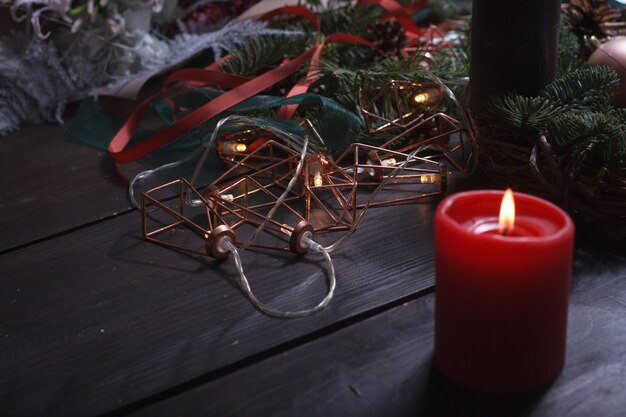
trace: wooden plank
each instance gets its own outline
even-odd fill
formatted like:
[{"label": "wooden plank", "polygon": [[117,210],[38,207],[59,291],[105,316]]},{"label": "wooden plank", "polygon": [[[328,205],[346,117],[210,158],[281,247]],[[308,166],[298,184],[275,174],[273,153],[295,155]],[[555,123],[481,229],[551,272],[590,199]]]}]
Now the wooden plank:
[{"label": "wooden plank", "polygon": [[584,417],[592,416],[623,417],[626,407],[626,256],[601,255],[597,249],[591,253],[580,249],[577,253],[575,276],[571,299],[566,367],[562,375],[544,391],[520,395],[487,395],[466,390],[447,381],[433,366],[434,294],[420,298],[292,350],[283,353],[148,407],[132,415],[139,417],[155,415],[216,416],[450,416],[504,417],[513,416],[551,417],[555,416]]},{"label": "wooden plank", "polygon": [[[127,194],[129,181],[141,171],[184,158],[191,150],[165,150],[145,158],[139,163],[116,165],[106,152],[68,141],[63,126],[40,125],[26,127],[3,139],[0,148],[0,216],[0,253],[10,250],[86,225],[106,219],[131,210]],[[180,169],[166,171],[136,185],[137,198],[142,191],[180,175],[189,176],[196,163],[192,161]],[[216,175],[216,171],[209,171],[203,180]]]},{"label": "wooden plank", "polygon": [[114,165],[104,152],[66,141],[62,126],[39,125],[27,127],[1,140],[0,153],[0,190],[0,228],[2,235],[0,239],[0,251],[6,250],[90,222],[130,209],[126,196],[126,181],[117,174]]},{"label": "wooden plank", "polygon": [[[432,219],[434,203],[371,210],[358,231],[333,255],[338,277],[337,295],[328,308],[318,314],[303,319],[283,320],[270,318],[257,312],[236,288],[232,259],[222,263],[195,258],[144,242],[141,238],[139,214],[135,212],[0,256],[0,408],[6,416],[43,414],[68,416],[100,414],[135,402],[281,344],[429,287],[433,281]],[[294,308],[314,305],[326,291],[325,273],[319,268],[319,258],[255,254],[247,250],[243,258],[251,284],[260,298],[279,308]]]}]

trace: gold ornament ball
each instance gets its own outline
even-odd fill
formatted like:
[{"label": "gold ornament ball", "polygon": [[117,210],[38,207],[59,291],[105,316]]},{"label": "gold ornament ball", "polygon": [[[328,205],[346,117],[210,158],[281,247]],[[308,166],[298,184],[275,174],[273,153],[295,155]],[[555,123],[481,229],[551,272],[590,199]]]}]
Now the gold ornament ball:
[{"label": "gold ornament ball", "polygon": [[626,38],[614,39],[600,45],[593,53],[588,60],[588,63],[592,65],[602,65],[611,67],[617,72],[620,82],[616,90],[616,95],[613,104],[619,107],[626,108]]}]

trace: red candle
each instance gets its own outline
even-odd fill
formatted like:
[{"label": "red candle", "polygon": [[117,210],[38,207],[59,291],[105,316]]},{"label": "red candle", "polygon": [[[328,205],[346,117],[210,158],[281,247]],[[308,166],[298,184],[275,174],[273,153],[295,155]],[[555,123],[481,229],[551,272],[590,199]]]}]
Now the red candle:
[{"label": "red candle", "polygon": [[541,387],[557,377],[564,365],[569,286],[572,264],[574,226],[570,217],[560,209],[547,201],[526,194],[514,193],[515,212],[513,224],[500,223],[499,216],[503,195],[502,191],[473,191],[455,194],[442,201],[437,210],[435,220],[436,259],[435,356],[439,369],[453,381],[477,390],[493,392],[515,392]]}]

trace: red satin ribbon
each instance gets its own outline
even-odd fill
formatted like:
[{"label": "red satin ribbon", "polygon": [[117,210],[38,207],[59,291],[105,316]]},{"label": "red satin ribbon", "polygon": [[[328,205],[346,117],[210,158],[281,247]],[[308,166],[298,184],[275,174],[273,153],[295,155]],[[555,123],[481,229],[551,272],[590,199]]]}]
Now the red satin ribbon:
[{"label": "red satin ribbon", "polygon": [[166,92],[171,83],[178,81],[180,81],[187,86],[200,86],[209,84],[228,89],[236,88],[252,79],[250,77],[240,76],[218,71],[199,68],[189,68],[176,71],[167,78],[161,90],[162,92]]},{"label": "red satin ribbon", "polygon": [[[400,4],[393,0],[359,0],[357,4],[375,4],[386,9],[389,14],[395,18],[404,28],[408,38],[413,39],[413,42],[419,42],[419,37],[422,31],[410,18],[409,14],[420,10],[427,4],[427,0],[421,0],[418,4],[408,7]],[[319,76],[319,67],[324,46],[331,43],[338,42],[347,42],[356,43],[376,49],[369,41],[351,34],[338,33],[330,36],[317,49],[312,58],[308,74],[306,78],[294,86],[290,91],[287,96],[288,97],[306,92]],[[277,113],[277,117],[283,119],[290,119],[297,109],[298,105],[283,105]],[[381,53],[377,48],[377,52]]]},{"label": "red satin ribbon", "polygon": [[[307,77],[292,88],[286,96],[289,97],[306,92],[319,76],[319,68],[323,50],[326,45],[337,42],[352,42],[376,49],[369,41],[354,35],[341,33],[329,36],[324,42],[320,43],[320,29],[319,22],[315,14],[304,8],[292,6],[276,9],[264,15],[260,20],[267,20],[278,15],[291,14],[302,16],[312,23],[317,33],[316,41],[310,49],[292,60],[286,61],[279,66],[257,77],[252,78],[225,73],[219,70],[220,65],[232,55],[226,56],[203,69],[184,69],[176,71],[169,76],[160,92],[140,103],[109,144],[108,151],[117,163],[126,163],[139,159],[164,146],[229,108],[263,91],[292,74],[305,64],[310,61]],[[152,136],[131,147],[127,147],[137,127],[146,108],[154,98],[161,98],[174,107],[174,99],[179,94],[176,89],[171,88],[173,84],[180,86],[204,87],[212,85],[228,91],[182,117],[175,116],[175,121]],[[298,105],[283,105],[277,112],[277,118],[290,119],[297,110]],[[388,0],[377,0],[390,7]]]},{"label": "red satin ribbon", "polygon": [[156,97],[166,98],[174,93],[162,91],[156,95],[145,100],[138,106],[111,141],[108,147],[109,152],[117,163],[127,163],[147,155],[162,147],[195,128],[205,121],[233,106],[257,94],[280,81],[296,71],[300,67],[310,60],[318,49],[319,39],[319,23],[315,14],[302,7],[283,7],[270,12],[263,16],[263,20],[269,19],[280,14],[295,14],[307,18],[313,25],[317,32],[317,38],[314,46],[299,56],[253,79],[227,74],[215,70],[217,62],[204,69],[204,73],[191,69],[177,71],[168,78],[166,85],[172,82],[179,81],[187,85],[199,85],[208,83],[233,88],[211,101],[182,117],[172,124],[164,128],[149,138],[131,147],[126,148],[138,126],[142,115],[151,100]]},{"label": "red satin ribbon", "polygon": [[[330,43],[343,42],[347,42],[359,44],[375,49],[380,53],[383,53],[367,40],[354,35],[343,33],[338,33],[330,36],[318,47],[312,57],[308,72],[306,78],[292,87],[286,97],[289,97],[307,92],[311,85],[316,81],[319,76],[319,71],[322,54],[324,47]],[[297,104],[282,106],[277,113],[276,117],[282,119],[290,119],[294,114],[298,106]]]}]

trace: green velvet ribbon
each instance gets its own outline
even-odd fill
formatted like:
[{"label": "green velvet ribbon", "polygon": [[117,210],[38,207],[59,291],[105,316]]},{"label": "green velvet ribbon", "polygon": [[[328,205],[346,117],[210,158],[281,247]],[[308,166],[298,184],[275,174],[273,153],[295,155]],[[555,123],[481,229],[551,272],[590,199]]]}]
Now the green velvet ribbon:
[{"label": "green velvet ribbon", "polygon": [[[363,125],[359,116],[330,99],[313,93],[306,93],[287,98],[259,95],[244,101],[221,113],[218,117],[208,120],[198,127],[167,146],[169,150],[192,148],[207,141],[219,120],[230,115],[237,114],[265,118],[269,124],[299,135],[303,134],[303,127],[294,122],[273,119],[274,110],[283,105],[296,104],[301,105],[300,109],[313,116],[314,126],[331,152],[339,152],[351,144]],[[66,133],[71,140],[102,150],[106,150],[111,139],[118,131],[123,122],[106,113],[97,101],[91,98],[81,101],[76,116],[67,124]],[[195,87],[179,87],[181,93],[176,95],[174,108],[165,100],[157,98],[150,103],[152,107],[167,126],[177,119],[224,93]],[[155,131],[146,129],[138,129],[131,143],[147,139]]]}]

